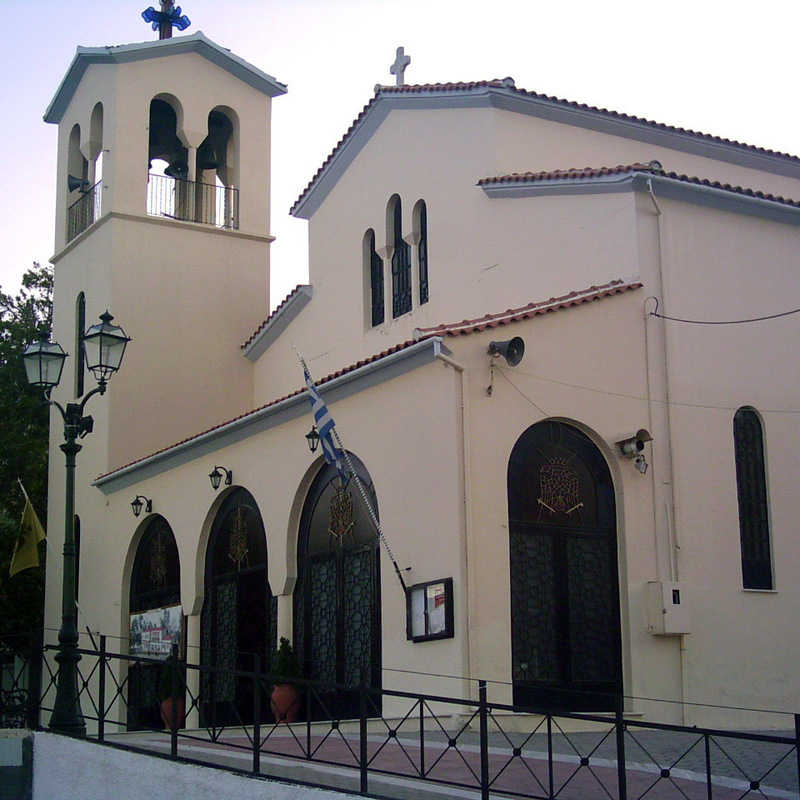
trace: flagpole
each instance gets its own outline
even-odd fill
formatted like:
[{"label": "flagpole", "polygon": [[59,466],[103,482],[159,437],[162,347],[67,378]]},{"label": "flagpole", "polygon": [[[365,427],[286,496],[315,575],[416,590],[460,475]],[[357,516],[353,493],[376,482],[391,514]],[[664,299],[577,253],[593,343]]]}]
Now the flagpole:
[{"label": "flagpole", "polygon": [[[399,567],[382,529],[379,521],[369,501],[365,490],[351,460],[349,452],[344,446],[336,428],[332,426],[331,432],[338,447],[342,452],[351,474],[355,480],[363,503],[382,543],[385,547],[405,595],[407,595],[408,590]],[[303,357],[294,345],[291,346],[313,385],[313,379],[310,378],[310,371]]]},{"label": "flagpole", "polygon": [[385,547],[403,590],[406,595],[408,590],[399,567],[391,549],[384,535],[379,521],[368,499],[362,483],[352,463],[349,452],[347,451],[342,442],[337,430],[334,428],[332,432],[336,440],[337,444],[342,451],[352,476],[355,480],[364,504],[381,541]]},{"label": "flagpole", "polygon": [[30,502],[29,496],[28,495],[21,480],[18,475],[17,480],[24,496],[26,500],[26,502]]}]

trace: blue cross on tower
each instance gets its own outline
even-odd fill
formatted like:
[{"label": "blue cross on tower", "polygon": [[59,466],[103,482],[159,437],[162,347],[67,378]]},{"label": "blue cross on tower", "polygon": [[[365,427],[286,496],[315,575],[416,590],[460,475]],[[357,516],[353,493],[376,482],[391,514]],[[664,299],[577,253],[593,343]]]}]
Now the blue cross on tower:
[{"label": "blue cross on tower", "polygon": [[189,27],[191,23],[188,17],[182,14],[181,6],[173,7],[173,0],[160,0],[161,11],[157,11],[151,6],[146,9],[142,12],[142,18],[147,22],[152,23],[152,30],[159,30],[159,39],[167,39],[172,37],[172,29],[173,25],[182,31]]}]

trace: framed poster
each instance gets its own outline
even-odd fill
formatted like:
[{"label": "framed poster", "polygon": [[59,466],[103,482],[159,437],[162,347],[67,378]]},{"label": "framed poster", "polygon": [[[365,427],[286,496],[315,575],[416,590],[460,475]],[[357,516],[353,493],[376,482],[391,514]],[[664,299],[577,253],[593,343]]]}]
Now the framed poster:
[{"label": "framed poster", "polygon": [[416,642],[447,638],[452,638],[454,634],[453,595],[453,578],[447,578],[414,585],[407,590],[407,639]]},{"label": "framed poster", "polygon": [[145,656],[164,660],[172,654],[173,645],[177,645],[180,658],[185,656],[184,616],[180,604],[148,610],[130,615],[130,630],[129,651],[131,655]]}]

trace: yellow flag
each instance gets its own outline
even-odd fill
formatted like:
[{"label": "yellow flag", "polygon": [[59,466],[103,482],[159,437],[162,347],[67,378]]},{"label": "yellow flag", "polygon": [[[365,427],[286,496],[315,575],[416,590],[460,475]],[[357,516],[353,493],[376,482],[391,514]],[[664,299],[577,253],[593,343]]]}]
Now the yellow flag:
[{"label": "yellow flag", "polygon": [[26,495],[26,503],[22,517],[20,532],[10,566],[10,576],[29,568],[39,566],[38,543],[46,538],[46,534],[30,501]]}]

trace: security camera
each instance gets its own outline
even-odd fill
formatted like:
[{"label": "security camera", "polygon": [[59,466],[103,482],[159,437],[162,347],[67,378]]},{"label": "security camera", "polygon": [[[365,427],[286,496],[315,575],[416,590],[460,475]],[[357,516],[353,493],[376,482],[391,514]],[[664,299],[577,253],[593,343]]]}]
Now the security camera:
[{"label": "security camera", "polygon": [[642,453],[646,442],[652,441],[652,435],[645,429],[641,429],[633,435],[620,440],[616,442],[621,454],[628,458],[637,460],[637,465],[643,461]]}]

